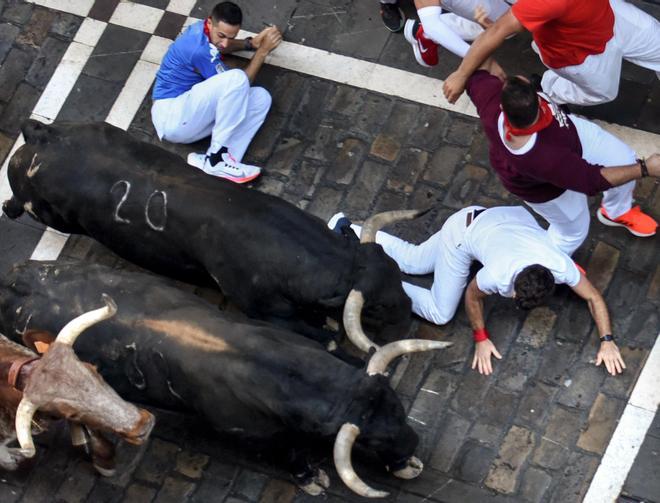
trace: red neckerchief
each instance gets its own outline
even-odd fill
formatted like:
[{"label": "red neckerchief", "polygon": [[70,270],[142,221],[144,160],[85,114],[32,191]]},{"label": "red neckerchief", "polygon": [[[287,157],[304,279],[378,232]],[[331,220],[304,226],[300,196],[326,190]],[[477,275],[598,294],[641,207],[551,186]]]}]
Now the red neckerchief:
[{"label": "red neckerchief", "polygon": [[[210,18],[208,18],[204,21],[204,25],[203,29],[204,33],[207,37],[209,44],[213,45],[211,41],[210,30],[209,28]],[[218,50],[218,55],[220,60],[223,60],[223,56],[220,50]]]},{"label": "red neckerchief", "polygon": [[521,136],[530,135],[546,128],[552,123],[554,117],[549,105],[542,97],[539,101],[539,115],[537,121],[531,125],[525,128],[517,128],[511,125],[505,113],[503,113],[504,118],[505,134],[506,139],[510,141],[512,136]]}]

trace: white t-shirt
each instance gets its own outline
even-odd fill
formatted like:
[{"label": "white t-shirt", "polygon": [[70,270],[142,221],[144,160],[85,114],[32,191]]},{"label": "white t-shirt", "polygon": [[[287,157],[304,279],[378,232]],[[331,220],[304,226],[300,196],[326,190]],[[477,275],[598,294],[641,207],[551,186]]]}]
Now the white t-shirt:
[{"label": "white t-shirt", "polygon": [[514,292],[513,284],[515,276],[528,265],[539,264],[550,270],[557,284],[566,284],[573,287],[580,281],[580,273],[572,259],[556,247],[547,234],[537,223],[529,212],[521,206],[491,208],[479,215],[467,229],[463,246],[474,258],[483,264],[483,268],[476,275],[477,287],[486,294],[497,293],[505,297],[512,297]]}]

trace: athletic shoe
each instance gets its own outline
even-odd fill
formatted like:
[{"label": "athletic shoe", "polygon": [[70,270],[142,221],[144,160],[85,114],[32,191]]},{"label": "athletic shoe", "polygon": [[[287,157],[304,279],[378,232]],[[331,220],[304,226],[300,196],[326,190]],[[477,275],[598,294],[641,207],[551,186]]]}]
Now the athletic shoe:
[{"label": "athletic shoe", "polygon": [[647,237],[655,235],[657,227],[657,222],[651,217],[642,212],[639,206],[636,206],[627,212],[615,219],[610,218],[607,214],[606,210],[601,206],[597,212],[597,217],[600,222],[606,225],[624,227],[632,234],[639,237]]},{"label": "athletic shoe", "polygon": [[404,35],[407,41],[412,45],[416,61],[421,65],[425,67],[431,67],[437,65],[438,61],[438,45],[430,39],[425,36],[422,25],[417,21],[410,19],[406,21],[404,28]]},{"label": "athletic shoe", "polygon": [[405,18],[403,12],[396,3],[380,3],[380,12],[383,23],[388,30],[392,32],[398,32],[402,30],[404,26]]},{"label": "athletic shoe", "polygon": [[[262,170],[258,167],[241,163],[237,161],[225,150],[211,156],[205,154],[195,153],[189,153],[187,160],[188,164],[202,170],[210,175],[227,179],[236,183],[246,183],[253,180],[259,176]],[[220,157],[214,165],[212,157]]]},{"label": "athletic shoe", "polygon": [[327,226],[334,232],[341,235],[343,234],[342,229],[346,227],[350,227],[352,222],[347,218],[343,212],[338,212],[329,219]]}]

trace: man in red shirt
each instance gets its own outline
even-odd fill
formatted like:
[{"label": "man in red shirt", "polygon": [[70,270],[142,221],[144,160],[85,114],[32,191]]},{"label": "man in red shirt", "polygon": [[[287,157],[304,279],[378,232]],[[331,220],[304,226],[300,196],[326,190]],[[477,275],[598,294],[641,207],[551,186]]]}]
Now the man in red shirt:
[{"label": "man in red shirt", "polygon": [[523,77],[509,77],[505,83],[491,73],[488,63],[468,79],[467,91],[476,107],[489,143],[490,162],[504,186],[549,222],[548,232],[552,240],[564,253],[571,255],[582,243],[587,236],[590,220],[587,197],[604,191],[602,206],[597,212],[598,219],[606,225],[623,227],[638,237],[653,236],[658,225],[653,218],[641,212],[639,206],[632,207],[632,195],[636,179],[646,176],[660,177],[660,154],[654,154],[645,161],[635,159],[635,153],[624,143],[595,124],[580,117],[566,114],[542,93],[537,93],[533,85]]},{"label": "man in red shirt", "polygon": [[572,103],[582,105],[592,105],[612,101],[618,93],[622,59],[653,70],[660,78],[660,22],[634,6],[622,0],[593,0],[577,2],[570,0],[519,0],[508,13],[502,16],[479,37],[471,47],[458,69],[447,78],[443,87],[446,98],[453,104],[464,90],[468,78],[503,42],[506,37],[526,29],[532,33],[534,39],[533,48],[539,52],[542,61],[550,69],[544,73],[541,84],[543,91],[557,104]]}]

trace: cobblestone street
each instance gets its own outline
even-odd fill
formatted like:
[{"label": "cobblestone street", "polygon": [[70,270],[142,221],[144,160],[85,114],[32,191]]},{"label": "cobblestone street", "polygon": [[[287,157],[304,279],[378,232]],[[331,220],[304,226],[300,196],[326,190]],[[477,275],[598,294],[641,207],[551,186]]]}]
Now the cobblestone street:
[{"label": "cobblestone street", "polygon": [[[448,350],[402,357],[391,374],[391,383],[407,410],[409,422],[421,438],[417,454],[426,467],[417,480],[396,480],[366,453],[357,457],[356,469],[371,486],[391,491],[384,501],[465,503],[500,502],[578,503],[584,497],[660,330],[660,271],[658,238],[636,239],[624,230],[602,226],[594,216],[588,239],[574,257],[607,300],[617,341],[628,369],[616,378],[594,364],[599,338],[586,304],[566,287],[558,288],[547,306],[528,312],[517,310],[513,302],[493,295],[486,300],[486,323],[503,359],[495,363],[495,373],[486,378],[470,368],[473,354],[472,332],[462,305],[451,323],[438,327],[416,318],[410,336],[454,342]],[[388,228],[391,233],[418,243],[437,231],[448,216],[467,205],[515,205],[523,203],[505,190],[490,167],[486,139],[476,117],[273,66],[264,66],[256,81],[273,95],[272,111],[248,151],[245,161],[266,167],[252,189],[276,195],[325,220],[340,210],[356,221],[382,210],[432,208],[424,217]],[[36,461],[18,473],[0,473],[0,502],[241,502],[278,503],[367,501],[347,490],[332,464],[332,446],[317,446],[319,464],[332,478],[328,494],[314,498],[297,489],[288,474],[259,455],[214,434],[197,418],[156,409],[157,423],[149,443],[141,448],[121,444],[119,474],[101,478],[83,456],[73,450],[64,426],[39,437]],[[152,34],[110,21],[118,0],[97,0],[87,17],[61,11],[54,1],[47,6],[11,0],[0,0],[0,159],[5,160],[18,137],[21,122],[30,116],[86,17],[107,23],[58,115],[57,120],[105,121],[153,35],[174,39],[187,16],[170,10],[157,22]],[[245,0],[246,29],[257,31],[263,20],[290,27],[285,40],[437,78],[444,78],[459,60],[449,55],[435,72],[417,69],[405,39],[382,28],[375,0],[317,2],[298,0],[275,2]],[[593,117],[652,133],[660,133],[660,83],[650,71],[627,65],[618,101],[587,111]],[[631,472],[619,501],[660,502],[660,418],[656,415],[638,459],[647,460]],[[5,275],[13,264],[30,258],[45,229],[26,215],[15,221],[0,217],[0,274]],[[134,136],[181,154],[205,150],[207,141],[194,145],[176,145],[159,142],[150,119],[151,97],[148,91],[126,128]],[[89,237],[71,236],[59,256],[123,267],[131,267]],[[646,178],[637,185],[634,199],[650,214],[660,218],[660,191],[656,179]],[[352,13],[343,30],[360,33],[344,39],[331,21],[303,17],[325,7]],[[521,64],[526,72],[541,68],[526,42]],[[512,67],[524,42],[517,40],[506,46],[506,63]],[[188,15],[201,18],[216,1],[198,1]],[[155,11],[167,8],[168,0],[142,0]],[[643,7],[659,17],[660,6],[648,1]],[[407,279],[429,286],[431,276]],[[593,216],[601,198],[590,198]]]}]

